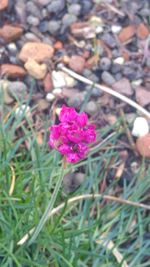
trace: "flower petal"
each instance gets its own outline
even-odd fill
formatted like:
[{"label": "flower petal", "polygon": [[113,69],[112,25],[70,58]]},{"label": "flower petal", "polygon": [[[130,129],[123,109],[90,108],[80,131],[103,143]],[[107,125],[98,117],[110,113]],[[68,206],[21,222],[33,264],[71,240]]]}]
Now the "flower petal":
[{"label": "flower petal", "polygon": [[75,109],[73,108],[67,107],[64,105],[63,105],[59,116],[59,120],[62,122],[68,122],[68,123],[72,121],[75,121],[77,117],[78,114],[77,113]]},{"label": "flower petal", "polygon": [[82,112],[81,114],[78,114],[77,119],[77,123],[78,123],[80,127],[84,127],[87,123],[88,119],[88,117],[86,113]]}]

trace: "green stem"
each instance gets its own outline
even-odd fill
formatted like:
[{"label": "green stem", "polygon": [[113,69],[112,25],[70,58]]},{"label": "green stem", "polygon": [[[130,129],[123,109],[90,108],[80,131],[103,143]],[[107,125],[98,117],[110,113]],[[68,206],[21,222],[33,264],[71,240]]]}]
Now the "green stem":
[{"label": "green stem", "polygon": [[63,167],[62,166],[62,170],[57,182],[53,193],[50,201],[44,213],[39,222],[39,223],[36,228],[32,235],[31,239],[30,239],[28,244],[31,245],[35,240],[41,231],[43,227],[46,222],[50,212],[51,212],[54,206],[59,190],[62,184],[64,169],[63,171]]}]

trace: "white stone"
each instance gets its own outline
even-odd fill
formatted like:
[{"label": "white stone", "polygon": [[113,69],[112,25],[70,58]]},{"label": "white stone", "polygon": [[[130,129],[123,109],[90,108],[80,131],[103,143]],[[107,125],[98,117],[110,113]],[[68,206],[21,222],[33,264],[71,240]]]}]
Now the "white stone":
[{"label": "white stone", "polygon": [[140,86],[142,84],[143,80],[141,79],[137,79],[139,80],[135,80],[130,83],[134,86]]},{"label": "white stone", "polygon": [[52,71],[52,79],[54,87],[55,88],[60,88],[66,86],[66,84],[65,80],[60,71]]},{"label": "white stone", "polygon": [[112,61],[116,64],[118,64],[123,65],[125,61],[123,57],[119,57],[115,59]]},{"label": "white stone", "polygon": [[52,79],[54,87],[55,88],[61,88],[67,86],[67,87],[71,87],[75,86],[76,82],[75,79],[70,76],[64,72],[62,71],[52,71]]},{"label": "white stone", "polygon": [[55,97],[52,93],[48,93],[46,96],[46,98],[48,102],[52,102],[55,98]]},{"label": "white stone", "polygon": [[97,26],[95,32],[96,30],[96,34],[102,33],[104,30],[102,26]]},{"label": "white stone", "polygon": [[62,71],[61,72],[62,77],[63,76],[66,83],[66,86],[69,87],[73,87],[77,84],[76,83],[75,79],[70,76],[66,73]]},{"label": "white stone", "polygon": [[30,107],[25,105],[24,103],[22,106],[21,104],[21,106],[16,108],[15,112],[15,116],[18,118],[22,117],[24,115],[30,116],[31,114]]},{"label": "white stone", "polygon": [[133,124],[132,135],[136,137],[140,137],[144,136],[149,133],[149,125],[146,119],[142,117],[137,117],[134,122]]},{"label": "white stone", "polygon": [[60,88],[56,88],[53,90],[53,94],[56,95],[61,95],[62,93],[62,89]]},{"label": "white stone", "polygon": [[17,52],[17,48],[15,43],[9,43],[7,46],[7,47],[10,52],[15,54]]},{"label": "white stone", "polygon": [[112,25],[111,27],[111,31],[116,34],[117,34],[121,31],[122,27],[118,25]]}]

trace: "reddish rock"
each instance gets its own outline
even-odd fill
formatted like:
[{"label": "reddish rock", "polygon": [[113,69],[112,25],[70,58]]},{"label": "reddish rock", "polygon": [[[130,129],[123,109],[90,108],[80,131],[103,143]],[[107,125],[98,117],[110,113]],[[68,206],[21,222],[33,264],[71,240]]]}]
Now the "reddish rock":
[{"label": "reddish rock", "polygon": [[11,42],[19,38],[23,32],[23,29],[21,27],[10,25],[5,25],[1,28],[0,29],[0,37],[6,42]]},{"label": "reddish rock", "polygon": [[8,77],[17,78],[24,77],[26,75],[26,71],[21,67],[17,65],[9,64],[2,64],[0,67],[0,73],[2,76],[5,75]]},{"label": "reddish rock", "polygon": [[54,45],[54,49],[58,50],[63,48],[63,43],[60,41],[56,41],[56,43]]},{"label": "reddish rock", "polygon": [[130,57],[129,53],[125,50],[123,50],[121,51],[122,57],[123,57],[125,61],[129,61]]},{"label": "reddish rock", "polygon": [[22,47],[21,51],[19,55],[19,59],[25,62],[29,59],[32,59],[38,62],[39,63],[51,58],[53,56],[54,50],[52,46],[51,45],[39,42],[29,42],[25,44],[24,43],[23,49]]},{"label": "reddish rock", "polygon": [[136,29],[134,25],[129,25],[131,26],[128,26],[122,29],[118,36],[119,39],[121,43],[124,43],[131,39],[134,35],[136,31]]},{"label": "reddish rock", "polygon": [[148,37],[149,33],[149,29],[148,28],[144,23],[140,23],[138,26],[137,31],[137,36],[141,39],[146,39]]},{"label": "reddish rock", "polygon": [[116,82],[112,85],[112,88],[119,93],[129,96],[131,96],[133,94],[133,90],[128,79],[124,78]]},{"label": "reddish rock", "polygon": [[150,134],[148,134],[144,136],[137,139],[136,143],[136,147],[140,155],[144,157],[150,157]]},{"label": "reddish rock", "polygon": [[8,4],[8,0],[0,0],[0,11],[5,10],[7,8]]},{"label": "reddish rock", "polygon": [[83,70],[85,65],[85,60],[82,56],[74,55],[70,58],[69,65],[69,67],[74,71],[80,73],[82,73]]},{"label": "reddish rock", "polygon": [[52,79],[50,73],[48,73],[44,79],[43,83],[44,85],[44,90],[46,93],[51,92],[53,88],[53,84]]},{"label": "reddish rock", "polygon": [[135,94],[137,102],[142,106],[146,106],[146,105],[150,104],[150,91],[147,91],[144,87],[140,86],[139,86],[135,88]]}]

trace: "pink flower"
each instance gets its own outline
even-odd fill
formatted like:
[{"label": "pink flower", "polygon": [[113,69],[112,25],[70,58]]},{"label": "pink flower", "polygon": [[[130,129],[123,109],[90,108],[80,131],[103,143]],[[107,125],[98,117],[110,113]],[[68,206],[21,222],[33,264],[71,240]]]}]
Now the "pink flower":
[{"label": "pink flower", "polygon": [[85,158],[89,150],[88,145],[96,140],[96,136],[95,125],[93,124],[88,123],[88,118],[87,114],[83,112],[79,114],[74,108],[67,107],[63,105],[62,109],[61,110],[59,118],[60,122],[58,125],[53,125],[50,129],[50,134],[49,145],[57,150],[63,155],[65,156],[67,161],[71,163],[75,163]]}]

